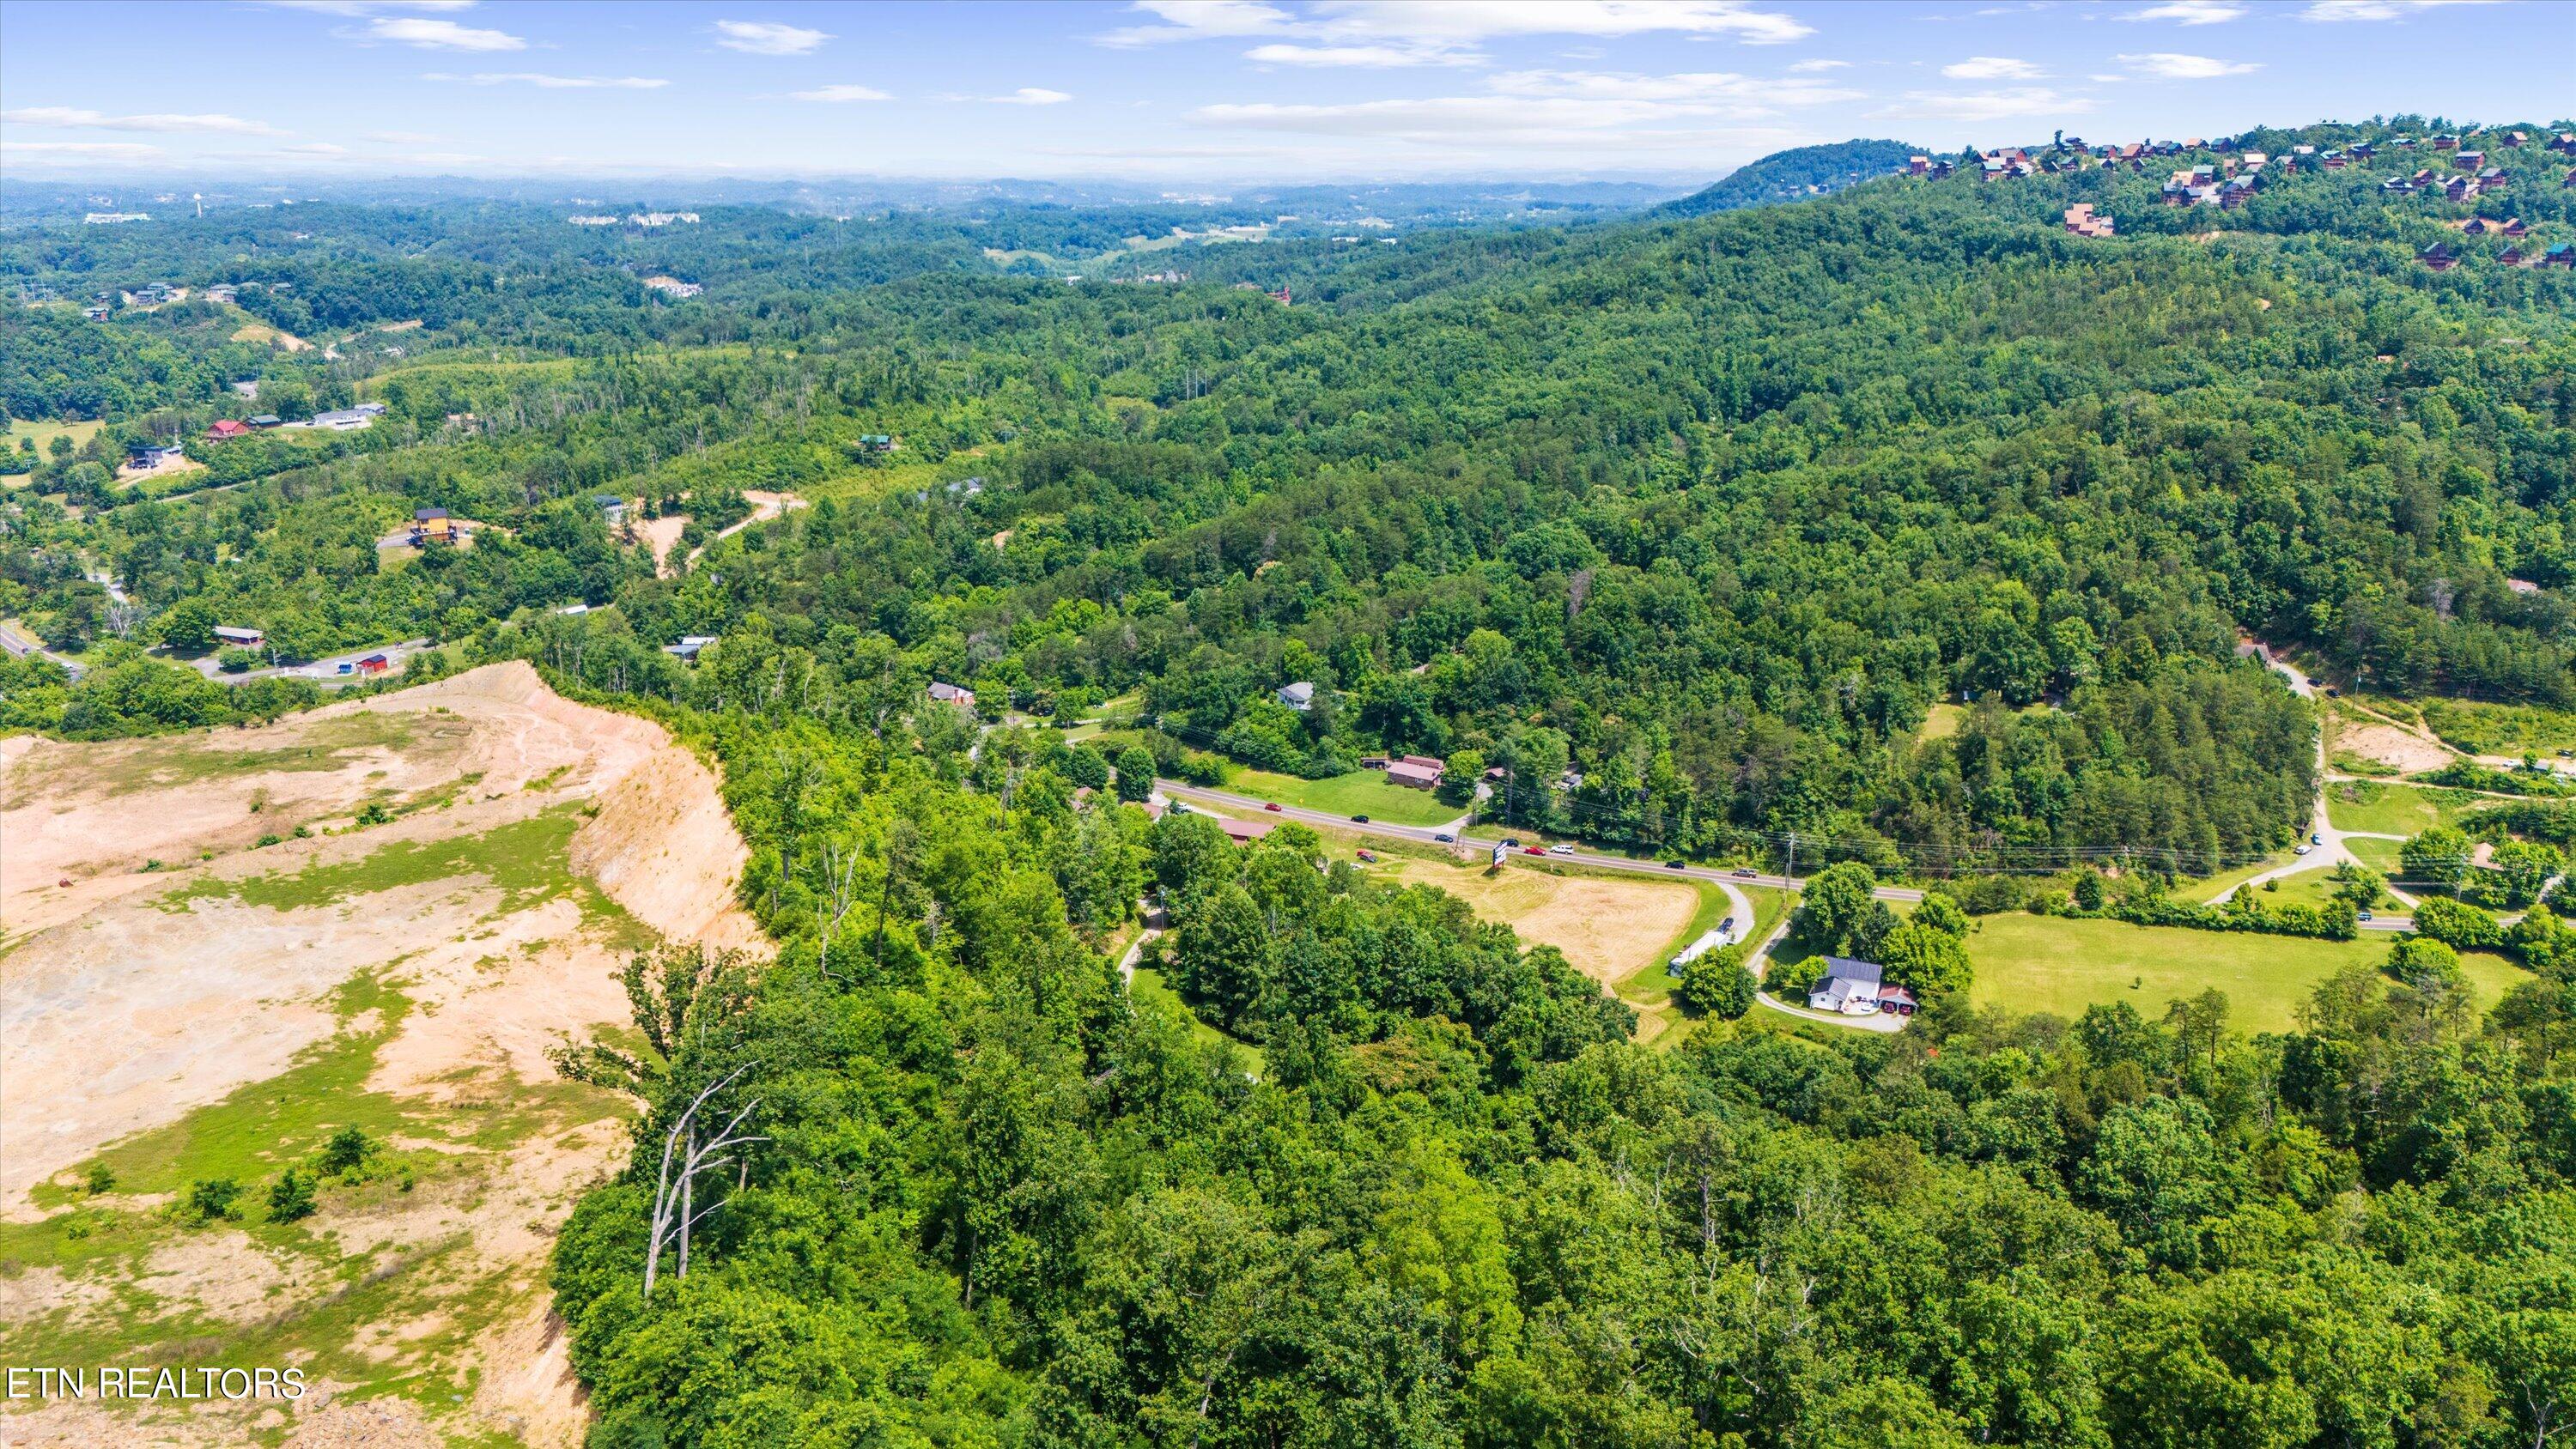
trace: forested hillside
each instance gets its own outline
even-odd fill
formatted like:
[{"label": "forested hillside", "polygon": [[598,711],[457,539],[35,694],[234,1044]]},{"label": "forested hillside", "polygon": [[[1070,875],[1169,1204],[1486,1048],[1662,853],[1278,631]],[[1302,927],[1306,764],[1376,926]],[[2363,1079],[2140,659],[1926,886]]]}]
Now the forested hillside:
[{"label": "forested hillside", "polygon": [[1779,152],[1738,169],[1707,188],[1656,208],[1659,215],[1690,217],[1827,193],[1903,170],[1917,149],[1893,140],[1854,140]]},{"label": "forested hillside", "polygon": [[[919,218],[847,229],[743,207],[673,240],[352,208],[348,254],[259,260],[238,305],[274,325],[353,328],[339,359],[272,356],[263,378],[385,404],[360,431],[191,443],[204,475],[111,484],[98,457],[37,466],[0,536],[0,610],[91,666],[0,660],[0,721],[68,733],[136,733],[277,712],[302,695],[214,684],[141,651],[203,652],[212,623],[258,626],[289,659],[427,637],[415,674],[517,656],[577,696],[655,714],[721,766],[773,961],[660,954],[636,973],[637,1029],[561,1059],[642,1104],[632,1168],[581,1204],[553,1279],[603,1446],[864,1445],[2543,1446],[2576,1406],[2576,957],[2545,907],[2514,928],[2522,971],[2486,1010],[2450,946],[2409,935],[2249,1033],[2219,991],[2044,1015],[1938,990],[1901,1035],[1710,1019],[1650,1050],[1617,997],[1457,898],[1334,859],[1295,823],[1241,849],[1206,819],[1134,809],[1158,776],[1238,768],[1335,781],[1375,754],[1434,753],[1508,825],[1669,857],[1823,866],[1932,889],[1899,931],[1970,929],[1943,890],[2080,866],[2145,899],[2299,839],[2318,799],[2318,710],[2237,649],[2254,634],[2382,691],[2576,707],[2564,589],[2576,581],[2576,270],[2515,267],[2449,222],[2517,215],[2540,246],[2576,239],[2576,198],[2538,147],[2495,154],[2517,190],[2469,204],[2381,194],[2379,170],[2296,172],[2237,209],[2162,207],[2159,171],[1880,179],[1808,202],[1646,220],[1229,247],[1222,263],[1288,289],[1017,278]],[[233,364],[180,334],[176,354],[105,348],[155,422],[192,434],[249,406],[207,385]],[[2275,153],[2390,133],[2372,125],[2241,137]],[[470,548],[401,536],[425,507],[474,523]],[[666,302],[638,278],[678,256],[707,292]],[[2119,216],[2118,237],[2071,236],[2060,215],[2082,202]],[[743,528],[747,489],[803,502]],[[54,319],[9,333],[87,356]],[[117,265],[177,270],[137,232]],[[2576,838],[2554,800],[2522,834]],[[2414,258],[2437,240],[2473,254],[2439,273]],[[223,240],[171,251],[212,269]]]}]

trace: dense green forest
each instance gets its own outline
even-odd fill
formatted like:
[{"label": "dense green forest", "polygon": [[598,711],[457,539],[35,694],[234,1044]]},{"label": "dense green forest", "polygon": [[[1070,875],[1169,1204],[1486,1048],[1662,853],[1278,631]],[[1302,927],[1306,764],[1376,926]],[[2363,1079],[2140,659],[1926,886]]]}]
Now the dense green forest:
[{"label": "dense green forest", "polygon": [[[759,1445],[2544,1446],[2576,1410],[2576,951],[2522,950],[2535,972],[2481,1015],[2449,945],[2414,935],[2319,987],[2287,1033],[2237,1030],[2224,995],[2024,1016],[1939,990],[1905,1033],[1812,1039],[1712,1016],[1669,1051],[1633,1045],[1628,1007],[1455,898],[1331,866],[1295,825],[1241,850],[1206,821],[1110,804],[1214,757],[1320,779],[1407,750],[1500,770],[1503,820],[1663,854],[1810,863],[1971,892],[1995,873],[2117,866],[2129,892],[2258,857],[2306,829],[2318,786],[2314,710],[2237,650],[2243,635],[2300,647],[2371,689],[2576,706],[2565,589],[2576,582],[2576,271],[2511,267],[2445,222],[2515,214],[2548,246],[2576,238],[2561,157],[2499,150],[2518,191],[2468,204],[2380,194],[2381,168],[2278,176],[2241,210],[2159,206],[2164,170],[1869,181],[1811,201],[1579,225],[1425,229],[1361,247],[1299,238],[1206,249],[1186,286],[1012,277],[936,215],[844,223],[744,205],[663,232],[591,234],[531,208],[297,207],[291,247],[268,215],[97,236],[0,232],[0,263],[69,295],[141,280],[236,281],[243,316],[349,341],[339,357],[233,354],[232,314],[119,314],[76,328],[48,302],[0,330],[10,408],[110,419],[8,497],[0,609],[79,665],[0,661],[0,724],[94,737],[267,717],[317,691],[172,668],[217,622],[260,626],[287,659],[428,636],[414,674],[527,657],[567,693],[654,714],[719,763],[774,961],[661,952],[636,964],[637,1027],[563,1063],[638,1098],[634,1165],[584,1200],[558,1250],[554,1285],[605,1447]],[[185,491],[107,479],[124,442],[244,415],[243,367],[267,395],[385,404],[360,432],[205,443]],[[661,1158],[735,1123],[680,1272]],[[1185,1007],[1129,990],[1115,964],[1150,888],[1172,926],[1143,953]],[[1089,247],[1140,218],[1029,215],[1021,243]],[[2237,138],[2274,154],[2433,126],[2405,119]],[[387,545],[424,506],[476,522],[471,547]],[[601,497],[692,530],[660,565]],[[718,540],[750,490],[790,490],[810,504]],[[2513,834],[2576,839],[2562,802],[2533,797]],[[1763,187],[1873,154],[1857,143],[1758,173]],[[1052,724],[1106,711],[1119,743],[1070,746]],[[2118,215],[2117,239],[2067,235],[2073,202]],[[932,679],[971,685],[981,717],[923,700]],[[666,301],[639,280],[666,270],[708,290]],[[2437,274],[2413,255],[2438,239],[2472,258]]]}]

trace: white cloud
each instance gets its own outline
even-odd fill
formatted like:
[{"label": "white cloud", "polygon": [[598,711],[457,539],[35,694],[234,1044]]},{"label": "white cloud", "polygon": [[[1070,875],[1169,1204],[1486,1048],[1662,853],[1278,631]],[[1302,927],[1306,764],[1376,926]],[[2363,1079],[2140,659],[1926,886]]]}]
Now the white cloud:
[{"label": "white cloud", "polygon": [[1277,33],[1287,30],[1296,18],[1287,11],[1256,0],[1136,0],[1130,9],[1155,16],[1162,23],[1124,27],[1096,38],[1100,44],[1123,47],[1212,38],[1230,38]]},{"label": "white cloud", "polygon": [[223,114],[157,114],[109,115],[93,110],[63,107],[34,107],[0,111],[0,121],[29,126],[155,132],[194,132],[270,136],[282,136],[290,133],[265,124]]},{"label": "white cloud", "polygon": [[0,154],[40,158],[57,157],[72,159],[141,159],[163,155],[162,148],[148,144],[125,142],[73,142],[0,140]]},{"label": "white cloud", "polygon": [[429,73],[423,76],[423,80],[467,83],[484,86],[522,84],[547,89],[660,89],[670,84],[667,79],[639,77],[570,76],[528,72],[481,72],[468,75]]},{"label": "white cloud", "polygon": [[1258,64],[1321,67],[1380,68],[1474,64],[1474,57],[1458,52],[1375,45],[1340,46],[1269,43],[1245,51],[1245,58]]},{"label": "white cloud", "polygon": [[1447,0],[1431,5],[1405,0],[1320,0],[1316,7],[1325,28],[1347,34],[1400,37],[1428,43],[1471,44],[1498,37],[1561,34],[1613,37],[1668,32],[1730,35],[1752,44],[1785,43],[1814,33],[1812,28],[1785,14],[1751,9],[1744,0]]},{"label": "white cloud", "polygon": [[791,98],[811,102],[842,103],[882,101],[891,99],[889,94],[866,86],[853,84],[835,84],[808,90],[793,92]]},{"label": "white cloud", "polygon": [[345,156],[349,154],[348,148],[337,144],[316,142],[292,145],[279,148],[282,153],[299,156],[325,158]]},{"label": "white cloud", "polygon": [[1559,97],[1597,102],[1649,104],[1671,115],[1755,117],[1773,115],[1782,107],[1824,104],[1862,99],[1866,93],[1811,80],[1790,79],[1772,80],[1719,72],[1654,75],[1574,71],[1533,70],[1498,74],[1488,79],[1489,88],[1506,96]]},{"label": "white cloud", "polygon": [[722,34],[716,43],[722,47],[747,53],[778,56],[810,54],[832,37],[825,32],[775,22],[718,20],[714,27]]},{"label": "white cloud", "polygon": [[1494,38],[1569,35],[1606,38],[1671,32],[1704,37],[1730,36],[1746,44],[1782,44],[1814,34],[1813,28],[1787,14],[1752,8],[1750,0],[1449,0],[1428,4],[1413,0],[1316,0],[1304,17],[1262,0],[1134,0],[1133,10],[1154,16],[1158,23],[1119,28],[1097,38],[1102,45],[1133,46],[1215,38],[1282,36],[1329,46],[1374,47],[1473,62],[1475,47]]},{"label": "white cloud", "polygon": [[1947,78],[1981,80],[2018,80],[2039,78],[2045,73],[2033,63],[2015,58],[1979,56],[1942,67],[1941,74]]},{"label": "white cloud", "polygon": [[298,10],[350,18],[360,18],[396,11],[455,12],[471,9],[477,0],[262,0],[271,8]]},{"label": "white cloud", "polygon": [[2300,18],[2317,22],[2372,21],[2394,20],[2446,5],[2495,3],[2495,0],[2311,0]]},{"label": "white cloud", "polygon": [[2262,68],[2259,62],[2232,62],[2216,58],[2176,53],[2148,53],[2144,54],[2123,54],[2115,57],[2139,74],[2157,79],[2196,80],[2250,74]]},{"label": "white cloud", "polygon": [[374,143],[396,145],[429,145],[443,141],[443,137],[434,134],[400,131],[378,131],[366,133],[364,139]]},{"label": "white cloud", "polygon": [[1812,59],[1794,63],[1787,68],[1791,73],[1818,73],[1834,69],[1849,68],[1852,62],[1830,59]]},{"label": "white cloud", "polygon": [[2235,20],[2247,13],[2245,6],[2222,0],[2168,0],[2162,3],[2115,17],[2120,20],[2137,22],[2168,21],[2187,26],[2196,26],[2223,23]]},{"label": "white cloud", "polygon": [[1654,75],[1576,71],[1534,70],[1498,74],[1488,81],[1492,94],[1323,104],[1239,103],[1202,106],[1193,119],[1218,126],[1397,141],[1450,148],[1492,144],[1557,146],[1599,144],[1666,146],[1739,143],[1748,134],[1676,129],[1676,123],[1760,120],[1777,116],[1785,108],[1862,99],[1865,93],[1801,79],[1763,79],[1719,72]]},{"label": "white cloud", "polygon": [[1022,87],[1009,94],[985,98],[995,103],[1034,106],[1052,105],[1072,100],[1073,96],[1068,93],[1039,87]]},{"label": "white cloud", "polygon": [[1878,117],[1935,121],[1980,122],[2015,118],[2083,114],[2093,109],[2095,103],[2090,96],[2064,94],[2048,87],[2020,87],[1978,92],[1908,92],[1895,104],[1873,114]]},{"label": "white cloud", "polygon": [[364,30],[334,32],[362,43],[394,43],[420,48],[484,53],[516,51],[528,48],[525,39],[497,30],[472,28],[444,19],[375,16]]}]

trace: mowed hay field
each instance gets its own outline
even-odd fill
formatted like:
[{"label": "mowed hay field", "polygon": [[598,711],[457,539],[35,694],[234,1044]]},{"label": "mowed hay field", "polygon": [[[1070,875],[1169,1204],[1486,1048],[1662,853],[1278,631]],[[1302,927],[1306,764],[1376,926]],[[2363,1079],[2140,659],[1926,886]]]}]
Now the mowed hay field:
[{"label": "mowed hay field", "polygon": [[[1574,968],[1611,991],[1663,959],[1702,910],[1701,891],[1684,883],[1570,872],[1562,874],[1512,865],[1495,872],[1481,859],[1467,866],[1407,856],[1389,856],[1373,871],[1381,881],[1434,885],[1467,902],[1480,917],[1510,925],[1526,944],[1556,946]],[[1631,1001],[1640,1008],[1639,1040],[1650,1041],[1669,1025],[1645,1003]]]},{"label": "mowed hay field", "polygon": [[[2136,926],[2114,921],[2053,918],[2014,912],[1980,918],[1967,943],[1976,976],[1970,995],[1974,1004],[2075,1017],[2091,1004],[2126,1001],[2147,1017],[2160,1016],[2167,1003],[2215,987],[2229,995],[2233,1025],[2246,1033],[2294,1029],[2294,1013],[2319,983],[2348,965],[2378,966],[2386,957],[2394,936],[2367,934],[2355,942],[2330,942],[2275,936]],[[2508,987],[2528,974],[2495,956],[2473,953],[2462,958],[2480,1009],[2492,1007]]]}]

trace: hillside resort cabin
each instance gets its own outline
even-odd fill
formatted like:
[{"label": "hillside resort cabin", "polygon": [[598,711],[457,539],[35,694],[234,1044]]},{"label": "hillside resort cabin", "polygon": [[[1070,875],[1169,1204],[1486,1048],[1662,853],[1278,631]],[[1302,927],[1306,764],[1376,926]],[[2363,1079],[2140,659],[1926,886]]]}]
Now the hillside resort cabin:
[{"label": "hillside resort cabin", "polygon": [[456,526],[447,509],[439,507],[430,507],[415,510],[409,541],[416,547],[431,541],[452,542],[458,537]]},{"label": "hillside resort cabin", "polygon": [[253,429],[263,429],[276,428],[282,426],[282,420],[277,414],[259,414],[245,420],[247,426]]},{"label": "hillside resort cabin", "polygon": [[968,712],[974,710],[976,698],[973,690],[943,682],[935,681],[928,686],[927,697],[934,702],[947,704]]},{"label": "hillside resort cabin", "polygon": [[2419,252],[2417,260],[2430,269],[2437,272],[2449,270],[2458,264],[2459,256],[2450,249],[2446,243],[2437,242]]},{"label": "hillside resort cabin", "polygon": [[141,470],[151,470],[185,461],[183,450],[177,445],[138,444],[129,449],[128,460],[129,466]]},{"label": "hillside resort cabin", "polygon": [[219,441],[246,436],[251,430],[247,423],[230,419],[221,419],[212,424],[206,431],[205,436],[209,441]]},{"label": "hillside resort cabin", "polygon": [[220,646],[257,649],[265,646],[264,632],[256,628],[218,626],[211,631]]},{"label": "hillside resort cabin", "polygon": [[1843,1015],[1866,1016],[1889,1010],[1901,1015],[1912,1015],[1917,1008],[1916,999],[1904,988],[1883,982],[1883,967],[1878,963],[1839,957],[1827,957],[1824,973],[1810,990],[1808,1003],[1811,1009]]},{"label": "hillside resort cabin", "polygon": [[623,524],[628,502],[624,498],[612,495],[599,495],[594,498],[594,503],[599,509],[605,522],[612,528]]},{"label": "hillside resort cabin", "polygon": [[715,643],[717,636],[686,635],[674,644],[663,646],[663,651],[689,662],[694,663],[705,646]]},{"label": "hillside resort cabin", "polygon": [[1316,686],[1311,682],[1299,681],[1282,686],[1274,694],[1279,703],[1289,708],[1302,712],[1310,710]]},{"label": "hillside resort cabin", "polygon": [[894,435],[879,434],[861,435],[856,441],[855,449],[862,454],[880,454],[894,452],[899,445],[898,439]]},{"label": "hillside resort cabin", "polygon": [[355,668],[358,673],[365,675],[377,675],[387,672],[392,665],[388,656],[380,652],[368,655],[356,661]]}]

